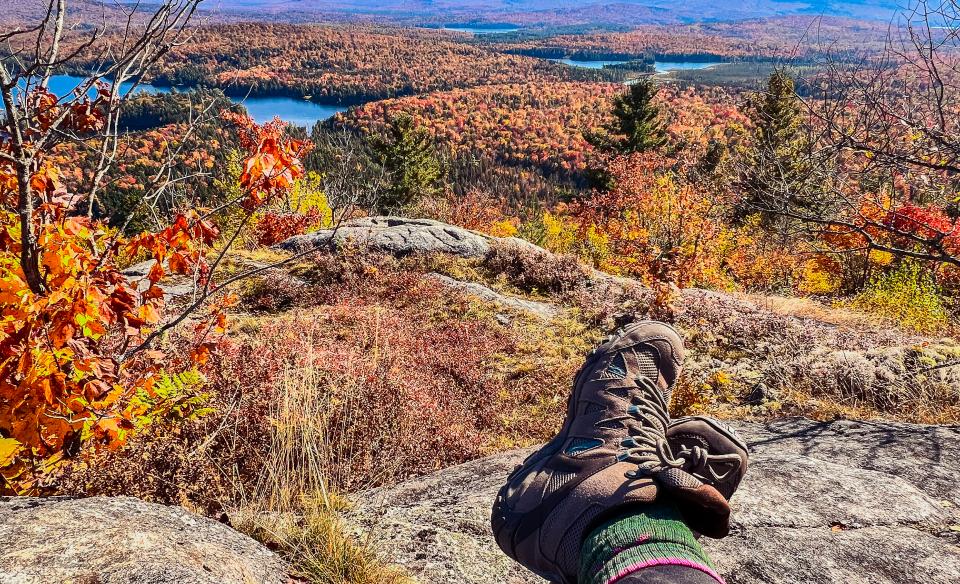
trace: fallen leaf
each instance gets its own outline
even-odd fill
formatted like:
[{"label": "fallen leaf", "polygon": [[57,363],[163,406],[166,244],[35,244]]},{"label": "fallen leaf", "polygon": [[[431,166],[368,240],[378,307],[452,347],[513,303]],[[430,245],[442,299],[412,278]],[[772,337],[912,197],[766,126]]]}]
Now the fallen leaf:
[{"label": "fallen leaf", "polygon": [[11,464],[16,456],[22,448],[21,442],[11,438],[0,438],[0,468]]}]

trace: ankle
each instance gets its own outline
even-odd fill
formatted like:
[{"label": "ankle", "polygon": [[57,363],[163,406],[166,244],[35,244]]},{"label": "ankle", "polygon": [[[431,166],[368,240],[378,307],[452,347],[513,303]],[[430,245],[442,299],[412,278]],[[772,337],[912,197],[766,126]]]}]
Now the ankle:
[{"label": "ankle", "polygon": [[719,583],[723,583],[714,566],[690,530],[683,522],[680,513],[672,503],[667,502],[631,509],[593,529],[583,543],[581,554],[581,568],[579,582],[586,584],[611,584],[635,573],[657,567],[671,566],[700,573]]}]

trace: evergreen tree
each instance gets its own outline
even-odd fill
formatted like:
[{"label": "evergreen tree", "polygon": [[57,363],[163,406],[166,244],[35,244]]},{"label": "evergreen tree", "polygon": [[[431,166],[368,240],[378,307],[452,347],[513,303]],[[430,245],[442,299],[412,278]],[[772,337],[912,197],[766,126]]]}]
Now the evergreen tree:
[{"label": "evergreen tree", "polygon": [[407,114],[400,114],[391,119],[385,136],[374,138],[373,149],[388,175],[388,185],[376,206],[380,212],[397,212],[420,200],[437,194],[441,170],[429,134],[425,129],[416,127],[413,118]]},{"label": "evergreen tree", "polygon": [[755,128],[752,142],[743,153],[743,163],[739,184],[743,197],[735,212],[740,219],[759,212],[767,225],[785,223],[784,215],[795,209],[809,210],[813,204],[814,186],[811,176],[813,167],[810,144],[803,125],[801,105],[797,96],[793,79],[784,71],[775,71],[769,78],[766,92],[756,95],[749,104],[748,111]]},{"label": "evergreen tree", "polygon": [[650,79],[641,79],[629,85],[629,93],[615,97],[612,110],[613,120],[603,126],[603,133],[588,135],[587,138],[594,146],[603,151],[624,154],[654,150],[663,146],[667,142],[666,125],[660,107],[653,102],[659,90],[658,86]]}]

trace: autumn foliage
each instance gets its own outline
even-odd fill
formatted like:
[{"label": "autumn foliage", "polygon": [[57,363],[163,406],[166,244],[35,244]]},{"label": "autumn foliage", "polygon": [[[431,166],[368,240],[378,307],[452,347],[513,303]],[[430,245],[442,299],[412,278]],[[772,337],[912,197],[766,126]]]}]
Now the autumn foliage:
[{"label": "autumn foliage", "polygon": [[[463,42],[466,37],[441,31],[361,26],[330,26],[241,23],[198,27],[189,42],[174,48],[169,57],[154,68],[152,80],[157,84],[217,87],[237,94],[306,96],[319,102],[353,104],[379,99],[480,85],[580,79],[585,80],[611,79],[609,72],[578,70],[542,59],[512,54]],[[96,62],[97,54],[82,54],[78,63]]]},{"label": "autumn foliage", "polygon": [[256,228],[257,244],[265,246],[271,246],[281,242],[293,236],[303,234],[309,227],[319,224],[322,220],[321,213],[314,207],[304,213],[292,212],[278,212],[266,211],[257,223]]},{"label": "autumn foliage", "polygon": [[608,168],[615,184],[612,190],[599,192],[574,210],[581,228],[602,234],[609,243],[609,253],[602,263],[606,269],[635,276],[647,281],[667,280],[682,286],[714,284],[722,286],[723,282],[717,262],[723,254],[718,247],[724,245],[721,209],[708,193],[681,179],[674,173],[662,172],[670,163],[657,155],[634,154],[612,160]]},{"label": "autumn foliage", "polygon": [[818,42],[809,42],[808,30],[814,18],[802,16],[788,16],[778,18],[709,22],[686,24],[632,26],[630,31],[560,35],[521,41],[499,43],[499,48],[523,54],[556,56],[571,55],[582,59],[637,58],[653,54],[661,61],[682,60],[689,57],[715,60],[731,60],[760,57],[774,59],[808,58],[826,51],[849,51],[853,49],[880,49],[886,32],[885,27],[876,23],[828,17],[816,18]]},{"label": "autumn foliage", "polygon": [[278,118],[259,126],[246,115],[227,112],[223,116],[239,128],[240,145],[248,154],[240,179],[240,186],[246,196],[241,205],[246,209],[253,209],[276,197],[288,192],[304,174],[300,159],[308,153],[312,146],[308,141],[292,139],[285,132],[287,124]]},{"label": "autumn foliage", "polygon": [[958,220],[949,216],[942,208],[921,206],[911,203],[907,203],[886,213],[883,223],[897,232],[902,232],[905,237],[915,236],[928,241],[940,241],[946,249],[953,253],[960,251],[959,229]]},{"label": "autumn foliage", "polygon": [[[155,346],[158,335],[167,329],[162,279],[169,273],[189,277],[203,298],[219,292],[206,257],[220,234],[204,209],[183,209],[163,228],[128,238],[79,212],[83,194],[68,192],[60,178],[65,170],[56,164],[56,147],[45,148],[26,141],[34,149],[28,189],[21,188],[19,169],[9,162],[0,166],[0,311],[0,492],[31,492],[42,488],[41,477],[62,459],[76,453],[84,443],[113,448],[123,442],[152,402],[134,396],[156,397],[154,387],[168,360]],[[307,149],[305,143],[285,138],[281,122],[258,126],[245,117],[236,117],[248,155],[241,179],[242,207],[251,210],[284,192],[302,172],[298,155]],[[58,119],[68,120],[58,127],[80,134],[97,130],[103,123],[101,103],[108,91],[103,87],[97,95],[62,106],[56,97],[41,88],[31,95],[30,124],[39,138]],[[209,356],[210,344],[203,341],[204,333],[224,329],[223,310],[230,298],[219,294],[211,303],[210,314],[197,323],[198,339],[191,356],[200,363]],[[124,275],[120,265],[131,258],[153,260],[150,268],[140,281]],[[33,211],[26,214],[21,196],[29,196]],[[0,151],[12,152],[10,140],[0,142]],[[39,276],[31,283],[30,272]]]}]

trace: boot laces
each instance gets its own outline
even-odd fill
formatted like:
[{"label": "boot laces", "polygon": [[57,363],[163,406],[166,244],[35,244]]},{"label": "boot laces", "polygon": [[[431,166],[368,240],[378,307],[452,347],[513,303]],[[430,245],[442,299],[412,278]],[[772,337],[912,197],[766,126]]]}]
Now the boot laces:
[{"label": "boot laces", "polygon": [[675,457],[665,437],[669,423],[668,405],[662,392],[649,378],[639,377],[634,380],[643,398],[640,403],[629,406],[626,416],[619,416],[611,420],[637,419],[640,423],[639,427],[621,443],[622,451],[618,456],[619,460],[637,464],[637,470],[625,473],[627,478],[634,479],[646,476],[652,476],[672,468],[682,468],[687,462],[684,457]]},{"label": "boot laces", "polygon": [[[684,469],[689,473],[700,478],[708,479],[714,482],[720,482],[726,480],[730,474],[738,470],[741,463],[740,455],[734,454],[719,455],[711,454],[707,448],[695,445],[691,447],[685,446],[676,454],[687,462]],[[724,468],[727,470],[720,472],[718,468]]]}]

